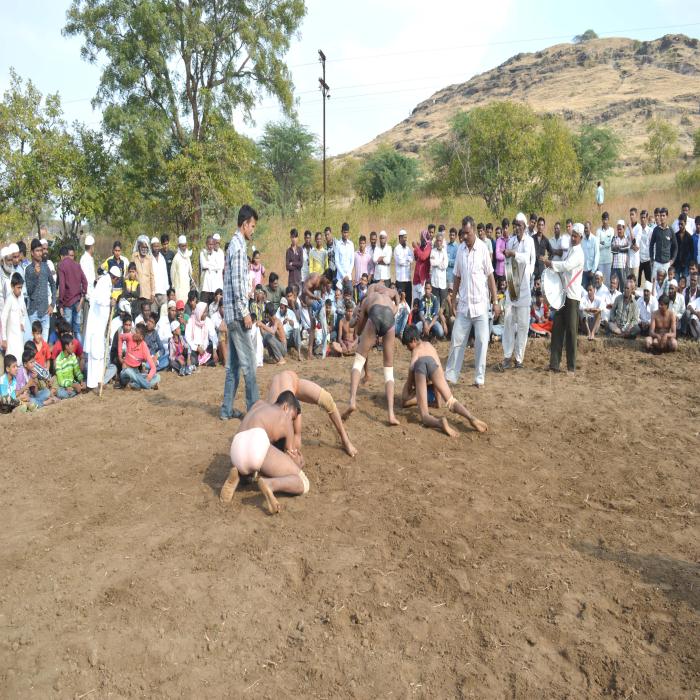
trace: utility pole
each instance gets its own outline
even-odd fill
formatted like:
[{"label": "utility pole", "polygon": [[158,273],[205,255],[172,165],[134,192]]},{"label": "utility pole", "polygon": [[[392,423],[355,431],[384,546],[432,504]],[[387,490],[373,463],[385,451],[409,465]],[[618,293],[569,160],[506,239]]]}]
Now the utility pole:
[{"label": "utility pole", "polygon": [[323,194],[323,206],[324,218],[326,213],[326,192],[327,186],[326,163],[326,100],[330,98],[330,89],[326,82],[326,57],[323,51],[319,49],[318,52],[320,58],[320,62],[322,66],[322,76],[319,80],[320,87],[323,97],[322,101],[323,107]]}]

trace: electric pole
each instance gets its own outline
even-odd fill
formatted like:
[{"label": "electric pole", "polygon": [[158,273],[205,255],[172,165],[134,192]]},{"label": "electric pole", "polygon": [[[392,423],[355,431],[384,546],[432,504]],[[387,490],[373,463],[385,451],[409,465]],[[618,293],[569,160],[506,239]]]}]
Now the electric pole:
[{"label": "electric pole", "polygon": [[323,122],[323,206],[324,218],[326,213],[326,193],[327,185],[326,162],[326,100],[330,98],[330,89],[326,82],[326,57],[323,51],[319,49],[318,52],[320,58],[320,62],[322,66],[322,77],[318,79],[323,98],[322,100]]}]

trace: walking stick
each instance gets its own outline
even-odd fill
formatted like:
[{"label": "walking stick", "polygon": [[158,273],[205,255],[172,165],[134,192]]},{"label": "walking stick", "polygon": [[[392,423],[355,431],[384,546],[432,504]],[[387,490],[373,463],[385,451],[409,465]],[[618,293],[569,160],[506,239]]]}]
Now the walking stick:
[{"label": "walking stick", "polygon": [[109,355],[109,334],[112,317],[111,308],[110,306],[110,314],[106,325],[105,342],[105,351],[102,374],[98,395],[99,398],[101,398],[103,393],[104,385],[104,380],[106,372]]}]

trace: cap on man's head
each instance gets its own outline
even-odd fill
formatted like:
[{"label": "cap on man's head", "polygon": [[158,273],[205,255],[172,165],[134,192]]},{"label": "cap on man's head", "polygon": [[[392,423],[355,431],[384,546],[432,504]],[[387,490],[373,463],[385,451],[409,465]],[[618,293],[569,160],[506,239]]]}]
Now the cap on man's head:
[{"label": "cap on man's head", "polygon": [[40,241],[41,245],[44,246],[48,246],[48,240],[45,238],[41,238]]},{"label": "cap on man's head", "polygon": [[669,287],[677,288],[678,287],[678,283],[677,280],[673,279],[669,281]]},{"label": "cap on man's head", "polygon": [[584,225],[581,223],[575,223],[573,226],[573,231],[577,233],[579,236],[583,236],[584,232]]},{"label": "cap on man's head", "polygon": [[3,247],[0,251],[0,258],[3,259],[7,257],[9,255],[7,247]]},{"label": "cap on man's head", "polygon": [[178,300],[176,303],[176,310],[181,311],[179,310],[184,310],[185,306],[185,304],[183,300]]},{"label": "cap on man's head", "polygon": [[114,277],[117,278],[121,278],[122,274],[121,270],[118,266],[114,265],[109,270],[109,274]]},{"label": "cap on man's head", "polygon": [[596,271],[594,276],[596,277],[601,276],[599,277],[604,278],[604,275],[602,271]]},{"label": "cap on man's head", "polygon": [[87,235],[84,242],[84,246],[91,246],[95,244],[95,240],[93,236],[91,235]]},{"label": "cap on man's head", "polygon": [[624,219],[621,219],[617,221],[616,226],[620,226],[625,227],[626,223]]},{"label": "cap on man's head", "polygon": [[170,300],[169,302],[168,300],[167,307],[168,309],[172,308],[176,308],[176,303],[174,300]]},{"label": "cap on man's head", "polygon": [[152,246],[153,245],[156,244],[160,244],[160,241],[158,237],[152,237],[150,242]]},{"label": "cap on man's head", "polygon": [[123,313],[131,313],[131,305],[128,299],[124,298],[121,298],[118,303],[118,310]]},{"label": "cap on man's head", "polygon": [[178,238],[178,245],[185,245],[187,244],[187,240],[185,235],[180,235]]},{"label": "cap on man's head", "polygon": [[527,220],[525,214],[521,212],[520,212],[515,216],[515,221],[525,224],[527,224]]},{"label": "cap on man's head", "polygon": [[649,281],[645,281],[644,285],[643,286],[643,291],[647,291],[651,292],[653,288],[652,283]]},{"label": "cap on man's head", "polygon": [[11,243],[8,247],[8,255],[11,255],[19,253],[19,246],[15,243]]},{"label": "cap on man's head", "polygon": [[175,332],[173,331],[178,328],[180,324],[179,321],[175,320],[170,323],[170,328],[171,332]]},{"label": "cap on man's head", "polygon": [[387,233],[385,230],[381,230],[379,234],[379,237],[382,238],[382,237],[387,238]]},{"label": "cap on man's head", "polygon": [[401,229],[399,232],[399,237],[406,237],[407,235],[407,233],[405,229]]},{"label": "cap on man's head", "polygon": [[213,240],[218,241],[222,240],[221,239],[221,236],[218,232],[213,235]]},{"label": "cap on man's head", "polygon": [[284,296],[283,295],[280,299],[280,306],[288,306],[288,301],[286,297]]}]

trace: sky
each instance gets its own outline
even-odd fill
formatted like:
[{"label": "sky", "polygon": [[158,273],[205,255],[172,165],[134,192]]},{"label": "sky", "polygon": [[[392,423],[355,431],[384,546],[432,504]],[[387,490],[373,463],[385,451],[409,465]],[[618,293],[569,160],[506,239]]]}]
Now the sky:
[{"label": "sky", "polygon": [[[296,109],[301,123],[320,137],[322,130],[322,101],[317,82],[322,70],[318,60],[318,48],[327,55],[326,80],[332,90],[327,105],[327,154],[338,155],[363,145],[410,115],[413,107],[447,85],[464,82],[475,75],[495,67],[516,53],[536,51],[551,45],[570,41],[572,37],[592,27],[601,37],[622,36],[648,41],[668,33],[683,33],[700,39],[700,5],[679,0],[589,0],[583,3],[542,0],[492,0],[482,3],[441,0],[357,0],[351,2],[307,0],[307,13],[297,37],[293,39],[287,60],[295,85]],[[0,90],[6,90],[11,65],[23,78],[30,78],[43,93],[60,92],[67,121],[79,120],[96,129],[101,125],[101,114],[90,106],[99,82],[100,69],[80,59],[81,39],[62,37],[68,0],[0,0]],[[263,96],[253,114],[254,123],[245,123],[241,114],[233,120],[239,129],[253,138],[259,137],[266,122],[284,117],[273,98]]]}]

